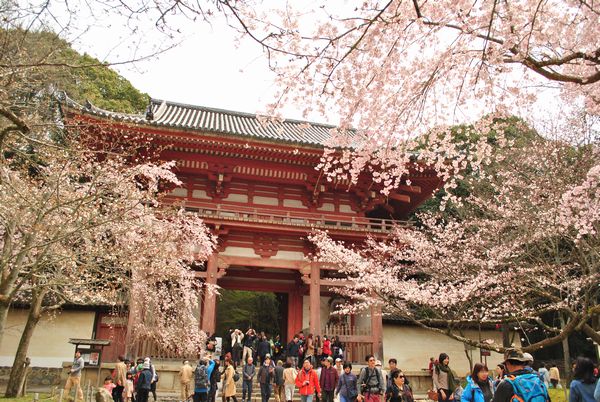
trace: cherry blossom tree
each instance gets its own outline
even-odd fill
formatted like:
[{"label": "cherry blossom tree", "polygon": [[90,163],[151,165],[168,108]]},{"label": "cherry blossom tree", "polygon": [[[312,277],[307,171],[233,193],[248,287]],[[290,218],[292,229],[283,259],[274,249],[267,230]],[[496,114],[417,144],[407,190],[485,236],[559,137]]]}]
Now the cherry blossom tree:
[{"label": "cherry blossom tree", "polygon": [[79,127],[68,127],[60,146],[49,143],[37,144],[24,154],[17,151],[23,137],[12,132],[6,138],[0,165],[0,333],[4,331],[8,310],[14,302],[30,305],[30,312],[16,355],[6,395],[16,395],[19,391],[27,350],[35,325],[44,313],[58,309],[66,303],[120,306],[129,304],[131,343],[149,339],[161,347],[189,356],[198,353],[204,344],[197,317],[197,303],[201,289],[190,267],[191,262],[205,259],[212,251],[214,239],[200,219],[162,205],[160,201],[161,188],[182,184],[172,171],[173,163],[157,163],[142,159],[135,163],[135,155],[113,151],[106,147],[92,146]]},{"label": "cherry blossom tree", "polygon": [[[352,247],[333,240],[324,232],[317,232],[311,238],[317,247],[317,260],[335,264],[348,276],[340,293],[349,299],[345,309],[357,311],[373,304],[381,305],[384,311],[398,315],[419,326],[480,348],[502,351],[504,346],[466,337],[461,330],[484,323],[511,323],[524,331],[536,327],[546,331],[547,338],[524,348],[532,351],[560,342],[575,331],[582,331],[598,343],[600,336],[591,326],[593,319],[600,314],[600,302],[598,252],[600,245],[600,220],[597,212],[600,200],[600,187],[596,168],[600,150],[594,145],[575,147],[567,143],[539,138],[520,146],[496,147],[490,157],[496,162],[475,173],[466,175],[462,185],[468,190],[455,197],[461,204],[448,203],[455,211],[451,216],[439,210],[420,215],[421,225],[410,230],[399,228],[384,242],[369,239],[365,246]],[[566,318],[564,328],[547,325],[542,318],[549,313],[559,314]]]}]

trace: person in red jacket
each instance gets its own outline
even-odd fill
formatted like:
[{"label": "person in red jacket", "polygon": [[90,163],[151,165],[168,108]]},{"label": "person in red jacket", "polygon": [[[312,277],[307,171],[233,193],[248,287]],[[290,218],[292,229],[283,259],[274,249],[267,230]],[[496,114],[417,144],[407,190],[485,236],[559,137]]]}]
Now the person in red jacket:
[{"label": "person in red jacket", "polygon": [[323,356],[326,357],[330,357],[332,354],[331,346],[331,342],[326,335],[323,338]]},{"label": "person in red jacket", "polygon": [[306,359],[303,364],[303,366],[296,378],[296,385],[299,390],[301,398],[301,402],[312,402],[313,396],[316,390],[317,394],[320,399],[321,395],[321,389],[319,381],[317,374],[312,367],[309,359]]}]

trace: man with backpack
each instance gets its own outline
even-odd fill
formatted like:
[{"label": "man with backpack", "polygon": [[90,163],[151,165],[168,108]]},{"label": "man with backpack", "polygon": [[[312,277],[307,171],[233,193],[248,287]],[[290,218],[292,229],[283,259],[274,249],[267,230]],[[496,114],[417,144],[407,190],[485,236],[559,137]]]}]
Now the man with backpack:
[{"label": "man with backpack", "polygon": [[385,391],[385,384],[381,370],[376,367],[376,358],[372,355],[367,355],[366,359],[368,366],[361,369],[357,382],[358,400],[360,402],[381,402],[381,397]]},{"label": "man with backpack", "polygon": [[527,368],[528,358],[523,355],[522,351],[511,348],[506,351],[504,356],[505,360],[504,362],[508,375],[500,382],[491,402],[549,402],[550,400],[546,386],[540,379],[539,375]]},{"label": "man with backpack", "polygon": [[209,360],[203,357],[199,361],[194,374],[194,389],[193,402],[208,402],[208,394],[210,386],[210,378],[212,374],[215,364],[214,360]]}]

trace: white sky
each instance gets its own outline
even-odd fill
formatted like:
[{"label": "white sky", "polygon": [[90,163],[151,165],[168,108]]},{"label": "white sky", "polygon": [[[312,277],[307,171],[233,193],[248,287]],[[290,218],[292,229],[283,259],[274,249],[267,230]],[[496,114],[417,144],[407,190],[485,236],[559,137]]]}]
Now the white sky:
[{"label": "white sky", "polygon": [[[274,87],[274,75],[270,70],[266,59],[259,44],[249,39],[238,41],[239,36],[221,16],[215,16],[210,23],[190,20],[182,17],[173,17],[170,21],[170,26],[175,26],[182,31],[175,36],[179,45],[151,59],[112,67],[131,82],[135,87],[155,98],[184,103],[252,113],[265,112],[267,104],[273,101]],[[141,54],[152,54],[150,47],[157,44],[165,46],[165,36],[155,28],[152,20],[135,22],[143,27],[144,33],[131,36],[130,29],[121,21],[116,23],[114,16],[107,21],[96,16],[87,20],[95,22],[93,26],[79,22],[80,27],[72,25],[67,36],[74,38],[73,45],[79,52],[86,52],[103,61],[115,62],[121,60],[128,60]],[[286,118],[302,119],[299,108],[289,105],[281,111]],[[324,121],[317,116],[311,116],[311,121]]]}]

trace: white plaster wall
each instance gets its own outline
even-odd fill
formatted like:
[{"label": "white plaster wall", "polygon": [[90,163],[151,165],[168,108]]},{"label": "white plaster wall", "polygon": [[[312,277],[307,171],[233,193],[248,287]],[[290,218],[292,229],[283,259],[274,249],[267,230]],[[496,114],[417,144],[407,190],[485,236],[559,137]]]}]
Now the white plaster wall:
[{"label": "white plaster wall", "polygon": [[307,209],[307,207],[303,205],[301,200],[289,199],[284,199],[283,202],[283,206],[285,207],[289,207],[298,208]]},{"label": "white plaster wall", "polygon": [[[321,329],[325,326],[328,320],[329,314],[330,312],[328,303],[330,298],[322,296],[320,298],[320,309]],[[303,328],[309,328],[310,310],[310,296],[303,296]]]},{"label": "white plaster wall", "polygon": [[236,202],[247,203],[248,201],[248,195],[246,194],[229,194],[228,196],[223,199],[223,200],[232,202]]},{"label": "white plaster wall", "polygon": [[[44,316],[37,325],[30,344],[28,355],[31,359],[31,365],[39,367],[62,367],[62,361],[72,361],[75,346],[68,343],[69,338],[81,338],[88,339],[92,338],[95,312],[91,311],[63,311],[51,316]],[[14,354],[18,346],[21,334],[27,319],[27,310],[17,309],[9,311],[7,322],[7,328],[0,349],[0,366],[12,366],[14,359]]]},{"label": "white plaster wall", "polygon": [[318,211],[326,211],[328,212],[335,211],[335,205],[332,203],[323,203],[323,204],[319,209],[318,207]]},{"label": "white plaster wall", "polygon": [[[383,324],[383,345],[385,366],[390,358],[396,358],[401,369],[407,371],[421,370],[428,367],[429,357],[437,359],[440,353],[447,353],[450,357],[450,366],[459,376],[463,377],[469,372],[469,364],[465,353],[463,344],[446,336],[428,331],[417,327],[389,324]],[[494,339],[497,343],[502,344],[502,335],[500,331],[491,331],[487,330],[481,332],[481,339]],[[487,357],[487,364],[490,369],[503,360],[500,354],[492,352],[492,356]],[[479,331],[464,331],[466,335],[479,340]],[[475,349],[472,353],[474,363],[479,361],[479,349]]]},{"label": "white plaster wall", "polygon": [[340,204],[339,208],[340,212],[345,213],[352,213],[353,211],[350,205],[344,204]]},{"label": "white plaster wall", "polygon": [[253,204],[257,204],[275,206],[279,205],[279,201],[277,198],[260,196],[254,196],[252,202]]},{"label": "white plaster wall", "polygon": [[197,190],[193,190],[192,195],[193,198],[206,199],[210,199],[212,198],[208,196],[205,190],[203,190],[195,189]]},{"label": "white plaster wall", "polygon": [[227,246],[224,252],[220,252],[220,255],[232,256],[247,257],[258,257],[258,256],[254,251],[252,248],[237,247],[231,246]]},{"label": "white plaster wall", "polygon": [[185,188],[175,188],[169,193],[175,196],[182,197],[187,197],[187,189]]},{"label": "white plaster wall", "polygon": [[302,261],[306,258],[304,258],[304,253],[300,252],[279,250],[276,255],[271,258],[274,259],[296,260]]}]

